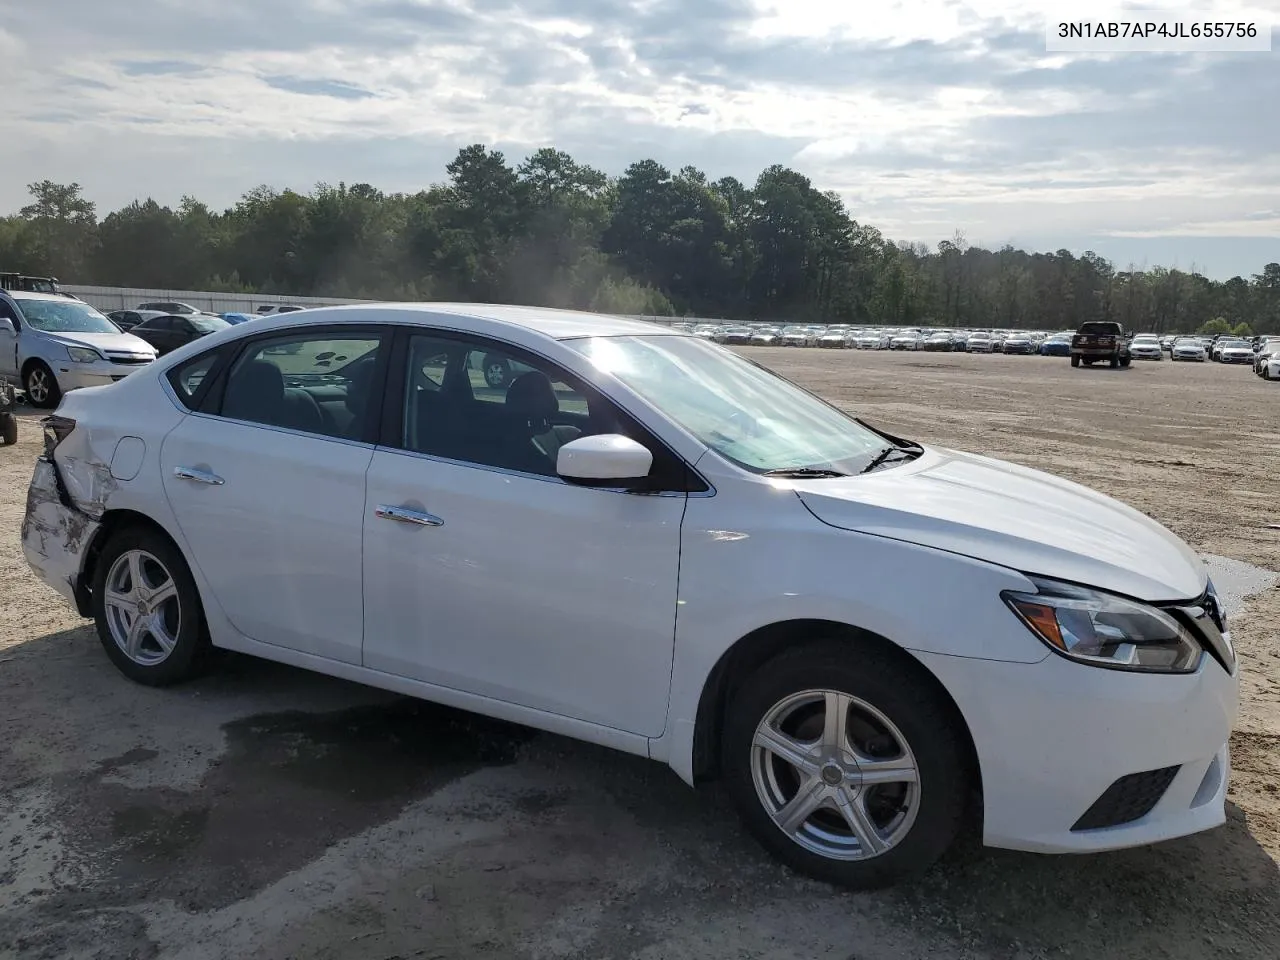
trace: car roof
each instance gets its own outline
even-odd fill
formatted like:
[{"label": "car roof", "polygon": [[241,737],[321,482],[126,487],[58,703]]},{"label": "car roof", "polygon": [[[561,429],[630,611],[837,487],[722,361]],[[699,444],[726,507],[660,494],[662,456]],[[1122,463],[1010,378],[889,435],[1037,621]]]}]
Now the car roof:
[{"label": "car roof", "polygon": [[405,323],[427,323],[444,318],[461,318],[485,321],[507,327],[523,329],[552,339],[567,339],[590,336],[651,335],[664,332],[679,336],[688,334],[658,324],[610,315],[542,307],[467,303],[378,303],[319,308],[257,318],[253,323],[273,324],[278,318],[281,328],[318,321],[320,313],[335,322],[374,323],[398,322]]}]

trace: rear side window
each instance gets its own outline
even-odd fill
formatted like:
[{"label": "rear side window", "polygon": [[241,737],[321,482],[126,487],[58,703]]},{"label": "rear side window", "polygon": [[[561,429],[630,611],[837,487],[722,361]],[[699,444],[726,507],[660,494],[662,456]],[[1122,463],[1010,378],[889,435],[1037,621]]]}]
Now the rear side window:
[{"label": "rear side window", "polygon": [[219,413],[228,418],[342,439],[361,440],[371,404],[377,359],[381,344],[381,337],[335,335],[322,338],[314,334],[254,341],[229,369]]}]

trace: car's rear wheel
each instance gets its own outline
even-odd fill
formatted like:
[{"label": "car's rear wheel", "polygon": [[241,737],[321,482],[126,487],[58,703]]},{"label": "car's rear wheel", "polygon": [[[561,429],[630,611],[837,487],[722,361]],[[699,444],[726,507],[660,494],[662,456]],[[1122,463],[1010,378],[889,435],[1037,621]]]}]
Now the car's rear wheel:
[{"label": "car's rear wheel", "polygon": [[161,533],[144,527],[129,527],[112,534],[98,558],[92,585],[92,607],[99,637],[108,656],[122,673],[141,684],[163,686],[187,680],[199,674],[207,664],[210,642],[197,588],[187,565],[177,548]]},{"label": "car's rear wheel", "polygon": [[1128,368],[1131,363],[1131,357],[1127,356],[1119,358],[1119,366],[1122,368]]},{"label": "car's rear wheel", "polygon": [[1072,355],[1070,359],[1071,359],[1071,367],[1079,367],[1081,362],[1081,358],[1077,355]]},{"label": "car's rear wheel", "polygon": [[61,399],[62,393],[55,376],[50,368],[42,361],[36,360],[28,366],[23,377],[23,385],[28,401],[32,406],[43,409],[56,408]]},{"label": "car's rear wheel", "polygon": [[808,645],[779,655],[749,677],[733,698],[726,721],[721,757],[729,791],[749,831],[777,858],[798,871],[821,880],[855,888],[879,887],[922,873],[939,858],[955,838],[962,821],[970,787],[965,750],[953,711],[920,674],[891,653],[848,640]]},{"label": "car's rear wheel", "polygon": [[18,429],[17,418],[10,413],[0,414],[0,445],[13,445],[17,443],[18,435]]}]

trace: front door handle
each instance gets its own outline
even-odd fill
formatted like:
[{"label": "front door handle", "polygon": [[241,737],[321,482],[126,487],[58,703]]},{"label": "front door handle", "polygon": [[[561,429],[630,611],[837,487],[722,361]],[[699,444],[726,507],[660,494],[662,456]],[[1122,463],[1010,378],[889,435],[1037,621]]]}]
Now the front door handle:
[{"label": "front door handle", "polygon": [[416,525],[438,527],[444,524],[443,519],[429,513],[399,506],[382,504],[376,507],[375,512],[377,517]]},{"label": "front door handle", "polygon": [[174,469],[174,477],[212,485],[222,485],[224,482],[223,478],[209,471],[188,467],[179,466]]}]

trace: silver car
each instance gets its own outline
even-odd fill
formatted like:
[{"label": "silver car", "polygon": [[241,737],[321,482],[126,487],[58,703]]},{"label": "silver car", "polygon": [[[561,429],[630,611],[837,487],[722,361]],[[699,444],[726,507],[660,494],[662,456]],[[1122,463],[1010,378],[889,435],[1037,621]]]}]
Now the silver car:
[{"label": "silver car", "polygon": [[110,319],[88,304],[62,294],[15,291],[0,291],[0,379],[20,383],[33,407],[56,408],[64,393],[77,388],[113,383],[156,358],[156,350],[143,339],[121,331]]}]

